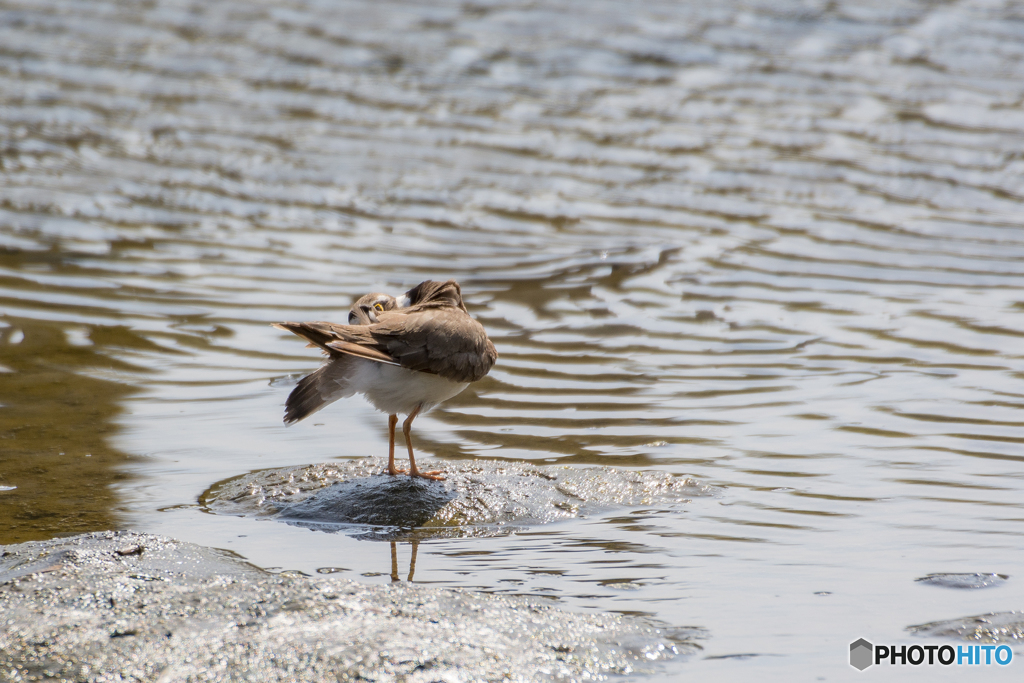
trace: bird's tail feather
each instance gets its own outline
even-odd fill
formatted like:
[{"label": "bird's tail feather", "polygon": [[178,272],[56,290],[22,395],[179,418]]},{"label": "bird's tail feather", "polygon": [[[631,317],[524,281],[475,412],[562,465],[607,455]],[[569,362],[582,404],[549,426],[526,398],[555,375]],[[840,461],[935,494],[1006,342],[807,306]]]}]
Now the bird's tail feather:
[{"label": "bird's tail feather", "polygon": [[290,425],[306,418],[338,399],[354,393],[348,382],[348,377],[352,364],[348,357],[342,356],[328,360],[320,368],[303,378],[297,385],[286,400],[284,423]]}]

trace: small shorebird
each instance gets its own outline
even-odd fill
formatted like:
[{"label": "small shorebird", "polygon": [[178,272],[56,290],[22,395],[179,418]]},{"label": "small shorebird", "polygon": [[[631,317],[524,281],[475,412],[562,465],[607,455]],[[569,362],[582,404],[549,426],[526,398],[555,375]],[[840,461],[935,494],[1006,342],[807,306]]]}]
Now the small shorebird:
[{"label": "small shorebird", "polygon": [[319,369],[302,379],[286,400],[284,423],[290,425],[307,417],[340,398],[360,393],[377,409],[389,415],[389,459],[387,472],[393,475],[406,472],[396,468],[394,460],[395,430],[399,413],[409,415],[402,425],[410,461],[409,476],[443,480],[440,471],[420,472],[416,466],[410,434],[413,418],[465,390],[468,384],[485,376],[497,360],[497,352],[482,326],[467,313],[457,281],[424,281],[399,298],[374,292],[358,299],[350,310],[347,326],[327,322],[277,323],[273,327],[292,332],[324,351],[328,357]]}]

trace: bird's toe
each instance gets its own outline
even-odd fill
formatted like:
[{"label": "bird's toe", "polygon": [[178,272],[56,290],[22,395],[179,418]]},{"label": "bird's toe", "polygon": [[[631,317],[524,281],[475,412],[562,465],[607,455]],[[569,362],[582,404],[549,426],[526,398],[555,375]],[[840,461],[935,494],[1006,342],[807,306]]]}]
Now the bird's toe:
[{"label": "bird's toe", "polygon": [[425,472],[414,470],[409,472],[410,476],[423,478],[431,480],[442,481],[445,479],[441,470]]}]

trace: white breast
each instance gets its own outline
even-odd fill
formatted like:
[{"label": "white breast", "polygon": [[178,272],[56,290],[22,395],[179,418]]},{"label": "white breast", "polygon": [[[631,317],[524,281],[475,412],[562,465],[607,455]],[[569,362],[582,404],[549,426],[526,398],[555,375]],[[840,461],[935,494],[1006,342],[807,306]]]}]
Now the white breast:
[{"label": "white breast", "polygon": [[467,387],[469,383],[456,383],[433,374],[414,371],[392,365],[357,358],[356,364],[348,378],[349,385],[354,392],[363,394],[376,409],[388,414],[408,414],[422,403],[421,413],[458,394]]}]

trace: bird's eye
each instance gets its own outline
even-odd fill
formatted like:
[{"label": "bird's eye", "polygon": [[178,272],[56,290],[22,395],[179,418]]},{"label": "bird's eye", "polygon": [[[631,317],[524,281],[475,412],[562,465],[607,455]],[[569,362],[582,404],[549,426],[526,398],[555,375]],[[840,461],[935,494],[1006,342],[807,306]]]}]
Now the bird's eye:
[{"label": "bird's eye", "polygon": [[375,310],[379,312],[383,312],[384,308],[383,304],[379,303],[375,303],[373,307],[374,309]]}]

